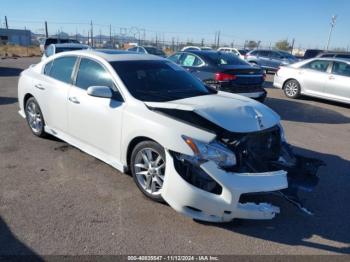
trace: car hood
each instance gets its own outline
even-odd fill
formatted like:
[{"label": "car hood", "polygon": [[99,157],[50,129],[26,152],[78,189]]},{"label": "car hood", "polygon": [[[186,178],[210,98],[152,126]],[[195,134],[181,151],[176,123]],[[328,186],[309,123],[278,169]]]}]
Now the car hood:
[{"label": "car hood", "polygon": [[272,110],[266,106],[256,101],[239,95],[223,92],[218,92],[217,94],[193,97],[184,99],[167,102],[144,102],[149,107],[155,109],[163,109],[172,110],[191,111],[197,114],[211,122],[231,132],[243,133],[250,132],[254,132],[270,128],[279,123],[280,117]]}]

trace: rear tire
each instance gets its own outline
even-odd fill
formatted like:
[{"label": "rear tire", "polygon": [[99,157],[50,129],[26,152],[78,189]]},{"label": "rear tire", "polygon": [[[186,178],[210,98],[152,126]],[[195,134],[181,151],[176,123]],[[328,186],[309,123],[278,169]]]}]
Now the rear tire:
[{"label": "rear tire", "polygon": [[130,169],[134,180],[136,184],[143,194],[149,198],[155,201],[165,203],[160,193],[163,185],[165,172],[165,167],[166,163],[165,154],[164,148],[157,143],[153,141],[143,141],[136,145],[131,154]]},{"label": "rear tire", "polygon": [[301,93],[301,89],[300,85],[298,81],[293,79],[294,80],[289,80],[284,84],[283,88],[285,95],[289,98],[295,99],[299,97],[300,97]]},{"label": "rear tire", "polygon": [[45,122],[39,105],[34,97],[30,97],[26,102],[25,107],[25,111],[27,123],[31,130],[34,135],[42,138],[47,136],[44,129],[45,125]]}]

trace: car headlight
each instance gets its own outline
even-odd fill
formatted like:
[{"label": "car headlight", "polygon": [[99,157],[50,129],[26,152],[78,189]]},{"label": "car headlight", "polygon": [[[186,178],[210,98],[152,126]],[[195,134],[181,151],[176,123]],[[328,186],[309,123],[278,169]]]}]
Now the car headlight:
[{"label": "car headlight", "polygon": [[230,150],[218,141],[214,141],[209,143],[205,143],[192,138],[185,136],[181,136],[189,147],[190,147],[194,154],[194,158],[193,156],[191,160],[191,156],[187,156],[187,160],[197,161],[200,165],[202,162],[211,161],[215,162],[218,166],[223,168],[235,166],[237,162],[235,154]]}]

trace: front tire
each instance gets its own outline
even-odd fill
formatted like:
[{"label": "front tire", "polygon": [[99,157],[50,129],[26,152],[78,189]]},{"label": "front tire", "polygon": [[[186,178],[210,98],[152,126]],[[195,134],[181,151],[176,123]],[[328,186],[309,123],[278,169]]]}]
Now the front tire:
[{"label": "front tire", "polygon": [[295,99],[299,97],[300,97],[301,93],[301,88],[299,82],[295,80],[289,80],[284,84],[284,88],[283,88],[285,95],[289,98]]},{"label": "front tire", "polygon": [[160,193],[163,185],[165,172],[165,167],[166,161],[164,148],[157,143],[152,141],[145,141],[138,144],[133,150],[131,156],[130,167],[133,178],[136,184],[143,194],[149,198],[155,201],[160,202],[164,202],[163,198],[162,198]]},{"label": "front tire", "polygon": [[39,105],[34,97],[30,97],[26,102],[25,106],[25,110],[26,118],[28,125],[35,136],[42,137],[46,137],[47,134],[46,134],[44,130],[45,124],[43,116]]}]

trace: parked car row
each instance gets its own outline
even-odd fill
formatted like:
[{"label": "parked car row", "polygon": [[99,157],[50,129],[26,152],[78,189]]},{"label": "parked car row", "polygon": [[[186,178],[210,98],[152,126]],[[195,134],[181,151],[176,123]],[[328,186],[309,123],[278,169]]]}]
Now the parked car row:
[{"label": "parked car row", "polygon": [[[280,212],[279,208],[268,203],[247,202],[241,196],[248,194],[277,192],[305,211],[297,196],[298,190],[310,191],[318,182],[317,171],[322,162],[294,154],[287,143],[279,116],[265,105],[243,96],[220,90],[220,88],[236,88],[234,84],[243,81],[260,84],[264,79],[260,68],[252,66],[232,55],[220,52],[204,51],[180,52],[169,58],[180,65],[162,57],[134,52],[103,50],[81,50],[57,53],[23,71],[19,78],[18,89],[19,113],[27,122],[32,133],[40,138],[49,134],[59,138],[123,172],[130,171],[137,186],[146,196],[155,201],[166,202],[177,211],[192,218],[206,221],[219,222],[230,221],[235,218],[258,219],[270,219]],[[216,80],[210,84],[220,85],[219,90],[209,87],[179,65],[197,70],[193,65],[202,65],[202,73]]]}]

